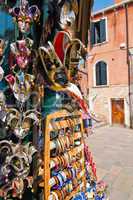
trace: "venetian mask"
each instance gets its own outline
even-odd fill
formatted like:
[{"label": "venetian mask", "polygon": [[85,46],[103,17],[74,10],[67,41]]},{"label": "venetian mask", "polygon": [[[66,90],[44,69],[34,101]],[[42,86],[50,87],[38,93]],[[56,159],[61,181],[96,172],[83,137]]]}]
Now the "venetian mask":
[{"label": "venetian mask", "polygon": [[83,64],[83,60],[85,61],[87,53],[87,50],[83,44],[79,39],[72,39],[68,45],[67,46],[65,51],[64,62],[64,67],[65,65],[68,70],[69,78],[69,80],[74,81],[77,75],[79,69],[80,69],[82,62]]},{"label": "venetian mask", "polygon": [[40,12],[37,6],[35,5],[34,5],[30,7],[29,8],[28,1],[26,0],[21,0],[20,3],[20,7],[14,7],[14,8],[10,10],[10,12],[15,18],[17,22],[19,30],[22,33],[26,33],[30,31],[31,24],[35,21],[38,21],[40,16]]},{"label": "venetian mask", "polygon": [[15,109],[9,109],[7,114],[6,117],[5,122],[7,125],[7,126],[11,128],[11,131],[12,129],[14,133],[18,138],[22,139],[28,135],[30,129],[33,124],[40,125],[40,121],[41,117],[40,113],[34,110],[29,110],[25,112],[22,112],[22,113]]},{"label": "venetian mask", "polygon": [[49,82],[49,86],[54,90],[63,90],[67,84],[68,80],[67,79],[67,74],[63,65],[61,61],[55,51],[54,46],[50,43],[52,42],[48,42],[48,45],[45,47],[40,47],[39,50],[40,57],[47,77],[47,79]]},{"label": "venetian mask", "polygon": [[17,197],[21,199],[24,191],[24,181],[28,181],[27,182],[28,187],[31,187],[33,182],[33,178],[31,177],[29,177],[30,170],[30,166],[32,162],[33,158],[33,155],[38,151],[30,144],[32,143],[29,143],[26,145],[15,144],[10,141],[4,140],[0,142],[0,158],[3,159],[3,162],[1,163],[0,172],[1,187],[0,190],[0,197],[2,197],[7,200],[7,196],[12,194],[12,197]]},{"label": "venetian mask", "polygon": [[[28,38],[24,40],[20,40],[15,43],[13,43],[10,45],[11,49],[11,51],[15,57],[16,63],[19,68],[24,69],[28,66],[30,60],[32,45],[33,45],[33,41],[30,39]],[[14,65],[12,66],[11,67],[11,68],[15,68],[15,65]]]},{"label": "venetian mask", "polygon": [[[73,74],[72,74],[74,70],[78,71],[78,68],[80,64],[80,61],[83,60],[84,55],[88,52],[87,51],[84,46],[82,42],[78,39],[71,39],[70,35],[66,32],[65,31],[61,31],[56,34],[56,35],[54,39],[53,46],[49,41],[47,46],[39,48],[39,52],[44,69],[49,81],[51,89],[56,90],[62,90],[66,88],[69,79],[70,82],[72,79]],[[57,47],[61,46],[60,47],[60,48]]]},{"label": "venetian mask", "polygon": [[32,92],[32,89],[34,85],[34,81],[35,77],[33,75],[27,74],[22,73],[24,72],[20,72],[14,76],[12,75],[11,74],[6,76],[5,78],[9,84],[11,89],[12,89],[13,93],[15,97],[18,101],[23,103],[27,100],[28,100]]},{"label": "venetian mask", "polygon": [[78,15],[78,4],[77,0],[71,1],[69,1],[65,0],[65,1],[61,8],[60,19],[60,25],[63,30],[66,29],[67,29],[72,26],[74,25],[76,18],[77,13]]}]

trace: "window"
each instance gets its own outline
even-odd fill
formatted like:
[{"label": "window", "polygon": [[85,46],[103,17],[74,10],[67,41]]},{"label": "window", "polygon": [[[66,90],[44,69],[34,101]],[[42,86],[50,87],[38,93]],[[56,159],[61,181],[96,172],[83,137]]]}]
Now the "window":
[{"label": "window", "polygon": [[96,86],[103,85],[107,85],[107,64],[105,62],[101,61],[96,64],[95,72],[96,82]]},{"label": "window", "polygon": [[97,44],[100,43],[105,42],[107,38],[106,37],[106,19],[102,19],[96,22],[92,22],[91,25],[91,30],[90,34],[91,40],[91,45]]}]

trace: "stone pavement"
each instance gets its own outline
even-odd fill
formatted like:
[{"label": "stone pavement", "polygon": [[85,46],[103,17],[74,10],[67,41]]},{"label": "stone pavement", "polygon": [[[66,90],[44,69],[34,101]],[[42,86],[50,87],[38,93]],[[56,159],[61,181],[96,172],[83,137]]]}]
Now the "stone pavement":
[{"label": "stone pavement", "polygon": [[110,200],[133,200],[133,130],[117,127],[100,127],[102,128],[98,128],[94,129],[94,134],[93,134],[88,137],[87,142],[92,153],[95,161],[96,162],[98,179],[103,180],[105,180],[109,187],[109,192]]}]

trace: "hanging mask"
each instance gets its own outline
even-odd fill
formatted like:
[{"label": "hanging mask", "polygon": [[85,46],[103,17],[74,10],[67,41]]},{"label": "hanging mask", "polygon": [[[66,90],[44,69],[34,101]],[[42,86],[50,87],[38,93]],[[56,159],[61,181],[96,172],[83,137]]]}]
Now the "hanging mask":
[{"label": "hanging mask", "polygon": [[[76,16],[78,13],[78,4],[77,0],[72,0],[74,1],[65,1],[61,8],[60,19],[60,25],[63,30],[73,26],[75,22],[76,18]],[[60,1],[59,3],[61,3]]]},{"label": "hanging mask", "polygon": [[40,121],[41,117],[40,113],[34,110],[29,110],[25,112],[20,113],[18,110],[14,109],[9,109],[7,114],[6,117],[5,124],[6,122],[7,126],[11,128],[16,136],[21,139],[22,139],[28,135],[30,129],[33,124],[40,125]]},{"label": "hanging mask", "polygon": [[[33,155],[38,151],[29,143],[26,145],[22,145],[18,144],[16,145],[11,142],[5,140],[1,142],[0,143],[1,150],[0,152],[0,156],[1,156],[3,152],[5,156],[5,159],[2,164],[1,169],[1,174],[7,178],[11,179],[10,175],[12,174],[12,180],[15,178],[20,178],[25,179],[29,175],[30,169],[30,163],[31,165]],[[6,181],[7,183],[7,180]]]},{"label": "hanging mask", "polygon": [[[24,40],[20,40],[16,42],[11,44],[10,47],[11,47],[11,51],[15,57],[16,64],[20,69],[24,69],[27,68],[28,65],[31,58],[31,52],[33,44],[33,41],[30,39],[28,38]],[[13,68],[16,66],[14,65],[12,66],[10,67]]]},{"label": "hanging mask", "polygon": [[[87,52],[84,46],[80,40],[76,39],[71,39],[70,35],[66,32],[65,31],[61,31],[56,34],[56,35],[54,39],[53,46],[49,41],[47,46],[45,47],[41,47],[39,48],[39,52],[41,59],[45,72],[45,73],[50,85],[50,88],[57,91],[57,90],[61,91],[65,90],[68,83],[68,80],[72,80],[71,79],[72,74],[71,71],[78,68],[79,63],[83,56],[82,54]],[[61,46],[60,47],[60,48],[57,47]]]},{"label": "hanging mask", "polygon": [[[83,44],[79,39],[72,39],[68,33],[64,31],[59,31],[55,36],[53,44],[54,46],[55,51],[58,56],[67,70],[67,73],[70,81],[72,77],[71,71],[75,70],[76,68],[77,72],[79,67],[80,67],[81,61],[85,60],[86,59],[85,57],[87,53],[87,50]],[[60,47],[60,48],[57,47],[61,46]]]},{"label": "hanging mask", "polygon": [[9,10],[13,17],[15,17],[16,21],[18,25],[18,28],[21,33],[26,33],[30,31],[31,24],[34,22],[38,21],[40,17],[40,12],[37,6],[35,5],[31,6],[31,8],[28,4],[28,1],[26,0],[21,0],[20,5],[20,7],[14,7],[13,9]]},{"label": "hanging mask", "polygon": [[48,45],[45,47],[40,47],[39,50],[40,57],[44,68],[47,79],[49,83],[50,88],[54,90],[59,91],[64,90],[66,86],[68,81],[67,78],[67,74],[64,67],[63,67],[62,63],[56,53],[54,47],[51,43],[52,42],[48,42]]},{"label": "hanging mask", "polygon": [[85,57],[87,53],[87,51],[85,47],[82,42],[78,39],[72,39],[68,45],[67,46],[65,51],[64,62],[64,66],[68,69],[69,79],[69,80],[73,80],[77,74],[79,67],[81,63],[81,61],[85,60]]},{"label": "hanging mask", "polygon": [[32,89],[34,85],[34,81],[35,77],[34,76],[29,74],[25,74],[22,72],[19,73],[14,76],[12,75],[11,74],[6,76],[5,78],[9,84],[11,89],[12,89],[13,93],[15,97],[18,101],[23,103],[28,100],[32,92]]},{"label": "hanging mask", "polygon": [[[57,33],[54,39],[54,48],[56,52],[56,53],[61,60],[64,66],[67,73],[68,79],[69,81],[67,87],[65,88],[65,92],[68,92],[70,96],[78,102],[79,107],[83,109],[86,112],[88,112],[88,107],[84,101],[84,100],[80,91],[76,85],[71,83],[71,81],[72,81],[76,78],[78,71],[81,67],[85,61],[87,53],[87,51],[85,47],[82,42],[78,39],[72,39],[68,33],[64,31],[61,31]],[[60,48],[57,47],[61,46],[60,47]]]},{"label": "hanging mask", "polygon": [[8,161],[7,162],[2,168],[2,173],[7,176],[7,174],[13,173],[11,174],[15,177],[21,177],[25,178],[29,175],[30,167],[28,160],[28,156],[23,152],[20,153],[15,153],[17,154],[10,156],[12,157],[8,157]]},{"label": "hanging mask", "polygon": [[32,145],[31,143],[25,144],[27,145],[14,144],[10,141],[7,141],[5,140],[0,142],[0,157],[1,159],[3,155],[4,157],[4,159],[2,163],[1,162],[0,173],[0,181],[1,185],[0,190],[0,197],[2,197],[5,199],[9,198],[9,196],[14,198],[15,197],[21,199],[24,192],[25,187],[24,186],[25,180],[27,184],[27,188],[32,188],[33,181],[33,177],[31,177],[29,176],[30,170],[30,166],[33,160],[33,156],[37,151]]}]

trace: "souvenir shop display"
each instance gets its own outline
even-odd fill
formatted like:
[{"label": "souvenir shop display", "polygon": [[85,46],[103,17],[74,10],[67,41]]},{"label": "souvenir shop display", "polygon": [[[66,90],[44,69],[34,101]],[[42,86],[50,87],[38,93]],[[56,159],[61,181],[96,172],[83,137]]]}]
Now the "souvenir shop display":
[{"label": "souvenir shop display", "polygon": [[51,199],[54,199],[57,195],[58,199],[70,199],[76,194],[81,191],[85,192],[86,185],[85,170],[84,149],[83,132],[82,119],[80,113],[76,113],[72,115],[63,110],[58,112],[48,115],[46,119],[46,124],[45,135],[44,142],[45,140],[44,159],[44,171],[47,171],[44,175],[44,199],[47,199],[49,195]]},{"label": "souvenir shop display", "polygon": [[[6,46],[7,41],[3,39],[0,40],[0,57],[1,61],[0,72],[0,92],[1,96],[0,105],[0,128],[1,132],[0,139],[0,199],[24,199],[28,198],[29,193],[31,199],[35,195],[33,194],[35,174],[33,168],[34,164],[39,165],[39,160],[34,161],[38,156],[39,153],[35,144],[34,140],[35,126],[39,132],[41,129],[41,114],[39,109],[37,106],[33,108],[30,102],[34,101],[31,96],[34,90],[39,97],[37,87],[35,70],[34,69],[35,65],[34,63],[34,59],[32,59],[33,45],[33,40],[27,37],[25,33],[31,30],[30,29],[31,24],[38,19],[40,11],[37,6],[33,6],[29,7],[28,2],[23,0],[24,1],[20,1],[20,6],[9,9],[9,13],[16,18],[17,25],[19,30],[21,34],[21,39],[11,42],[8,45],[10,49],[8,57],[6,64],[8,61],[8,70],[6,69],[7,65],[4,64],[5,60],[4,54]],[[3,83],[5,83],[5,87],[3,87]]]},{"label": "souvenir shop display", "polygon": [[[0,200],[28,200],[107,200],[107,185],[103,182],[98,180],[95,163],[91,152],[85,141],[85,136],[92,126],[91,115],[87,104],[83,96],[78,80],[78,72],[80,68],[86,61],[88,55],[86,46],[83,44],[85,33],[80,35],[80,40],[77,36],[81,31],[80,27],[83,20],[83,9],[90,14],[92,0],[88,1],[88,12],[85,7],[87,1],[71,0],[38,0],[40,1],[16,0],[12,2],[8,1],[2,1],[2,12],[9,16],[12,23],[12,30],[9,30],[5,38],[0,38]],[[9,33],[10,39],[6,40]]]},{"label": "souvenir shop display", "polygon": [[93,159],[92,153],[89,151],[88,147],[85,143],[84,138],[84,128],[83,123],[82,116],[81,112],[75,112],[72,114],[64,110],[47,115],[45,123],[46,125],[45,129],[44,148],[45,146],[44,153],[44,171],[47,171],[44,175],[44,185],[41,186],[44,187],[44,199],[56,199],[60,200],[61,199],[68,200],[70,199],[75,200],[79,199],[92,200],[107,200],[107,185],[103,182],[97,182],[96,164]]}]

